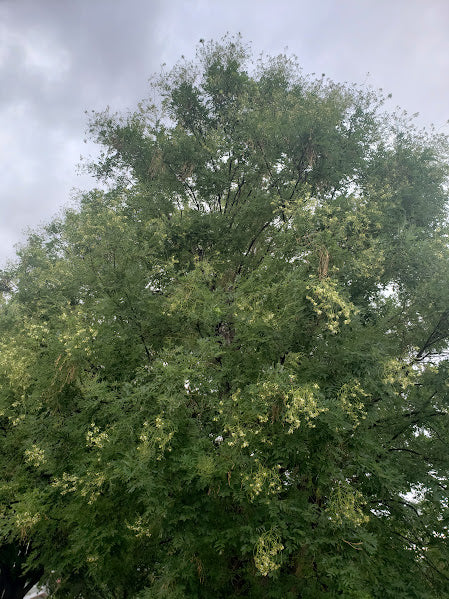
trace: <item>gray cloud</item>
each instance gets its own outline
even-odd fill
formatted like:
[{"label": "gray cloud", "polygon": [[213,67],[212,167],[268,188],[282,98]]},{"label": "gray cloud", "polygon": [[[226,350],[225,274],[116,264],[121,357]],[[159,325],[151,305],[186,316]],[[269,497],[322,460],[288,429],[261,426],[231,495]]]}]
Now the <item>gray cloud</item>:
[{"label": "gray cloud", "polygon": [[246,40],[252,40],[255,52],[280,53],[286,48],[297,55],[306,72],[324,72],[334,79],[369,83],[393,93],[392,108],[397,103],[411,112],[420,112],[423,125],[433,121],[443,130],[449,115],[448,97],[449,93],[449,5],[446,0],[318,0],[313,3],[303,0],[229,0],[225,3],[206,0],[76,0],[0,0],[0,264],[13,255],[12,244],[21,239],[21,230],[46,220],[68,201],[72,186],[93,186],[88,177],[75,177],[75,165],[86,148],[82,143],[86,122],[84,109],[101,109],[108,105],[113,109],[131,108],[147,93],[149,76],[165,61],[169,66],[182,54],[192,56],[199,38],[218,38],[226,32],[241,32]]},{"label": "gray cloud", "polygon": [[35,2],[31,1],[1,2],[0,10],[0,260],[12,255],[12,246],[20,237],[20,232],[26,227],[46,220],[69,199],[71,186],[92,185],[88,178],[75,178],[75,166],[85,148],[82,143],[86,124],[85,109],[102,109],[108,104],[117,109],[124,109],[146,93],[148,72],[158,67],[161,43],[155,24],[160,11],[158,2],[151,2],[151,8],[139,18],[143,2],[129,1],[115,4],[101,0],[93,2],[82,0],[78,3],[53,1]]}]

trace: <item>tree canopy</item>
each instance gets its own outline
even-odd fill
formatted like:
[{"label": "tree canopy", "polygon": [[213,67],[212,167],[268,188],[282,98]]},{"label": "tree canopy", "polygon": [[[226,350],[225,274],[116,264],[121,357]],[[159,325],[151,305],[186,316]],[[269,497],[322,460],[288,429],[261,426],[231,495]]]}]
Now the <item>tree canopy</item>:
[{"label": "tree canopy", "polygon": [[92,113],[88,133],[102,146],[101,156],[88,167],[98,178],[100,187],[80,196],[78,205],[29,237],[15,264],[2,271],[0,318],[0,501],[2,546],[27,546],[27,567],[39,574],[57,598],[280,598],[435,599],[449,595],[448,517],[449,423],[448,419],[449,259],[447,216],[447,139],[418,129],[404,113],[385,114],[381,93],[303,74],[294,59],[283,56],[255,60],[241,39],[226,38],[220,42],[200,43],[195,62],[185,60],[153,80],[152,97],[130,114]]}]

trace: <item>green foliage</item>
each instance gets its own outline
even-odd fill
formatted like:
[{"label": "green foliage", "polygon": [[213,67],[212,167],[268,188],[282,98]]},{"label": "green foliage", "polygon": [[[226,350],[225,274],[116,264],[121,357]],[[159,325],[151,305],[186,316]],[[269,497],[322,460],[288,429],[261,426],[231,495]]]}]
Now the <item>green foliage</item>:
[{"label": "green foliage", "polygon": [[382,98],[373,92],[304,77],[294,61],[283,56],[254,63],[240,38],[200,45],[196,63],[183,62],[154,82],[156,104],[144,103],[126,118],[105,113],[92,115],[90,133],[104,149],[100,160],[89,167],[109,188],[82,195],[79,206],[28,239],[16,264],[3,273],[0,315],[1,532],[6,541],[33,540],[32,566],[43,569],[56,597],[142,598],[212,597],[291,598],[435,599],[449,595],[447,534],[448,418],[449,256],[446,217],[447,184],[446,139],[417,130],[402,115],[383,115]]}]

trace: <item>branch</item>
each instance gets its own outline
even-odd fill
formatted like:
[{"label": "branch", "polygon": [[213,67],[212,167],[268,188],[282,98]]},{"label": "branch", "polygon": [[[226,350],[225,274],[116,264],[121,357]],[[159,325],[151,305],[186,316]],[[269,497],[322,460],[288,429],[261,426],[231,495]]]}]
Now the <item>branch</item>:
[{"label": "branch", "polygon": [[[423,560],[427,562],[430,567],[440,575],[440,576],[449,581],[449,577],[443,572],[436,567],[429,559],[425,554],[423,550],[421,553],[420,551],[420,556]],[[419,545],[416,542],[409,539],[407,537],[396,531],[393,531],[393,533],[401,538],[406,541],[409,545],[414,546]],[[418,543],[422,546],[422,542]]]},{"label": "branch", "polygon": [[[248,248],[245,253],[243,257],[247,257],[259,237],[266,228],[271,224],[271,220],[265,222],[263,226],[261,228],[256,234],[251,241]],[[243,266],[243,262],[241,262],[237,270],[237,274],[240,274]]]},{"label": "branch", "polygon": [[432,331],[418,352],[416,356],[416,360],[420,360],[424,353],[434,344],[445,339],[446,335],[442,337],[437,335],[438,331],[443,324],[448,324],[449,310],[445,310],[441,315],[437,323]]},{"label": "branch", "polygon": [[424,456],[420,453],[414,450],[412,450],[408,448],[389,448],[388,451],[402,451],[406,452],[411,453],[420,457],[422,457],[425,459],[429,459],[425,456]]}]

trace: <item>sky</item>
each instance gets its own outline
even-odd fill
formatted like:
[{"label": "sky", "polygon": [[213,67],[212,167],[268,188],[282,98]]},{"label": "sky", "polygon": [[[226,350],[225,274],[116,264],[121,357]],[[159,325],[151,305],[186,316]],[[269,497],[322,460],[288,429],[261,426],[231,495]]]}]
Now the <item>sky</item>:
[{"label": "sky", "polygon": [[387,107],[393,110],[397,105],[412,113],[419,112],[418,123],[426,127],[433,123],[439,132],[449,134],[449,0],[222,0],[0,0],[0,269],[15,256],[15,246],[25,241],[27,231],[45,223],[73,201],[78,189],[91,189],[96,183],[77,169],[81,155],[95,155],[96,147],[84,142],[87,123],[86,110],[101,110],[108,106],[113,110],[124,111],[132,108],[149,93],[148,79],[165,63],[172,66],[181,56],[192,57],[200,39],[217,39],[228,33],[241,33],[245,42],[251,42],[255,54],[296,54],[305,73],[324,73],[335,81],[370,85],[394,96]]}]

